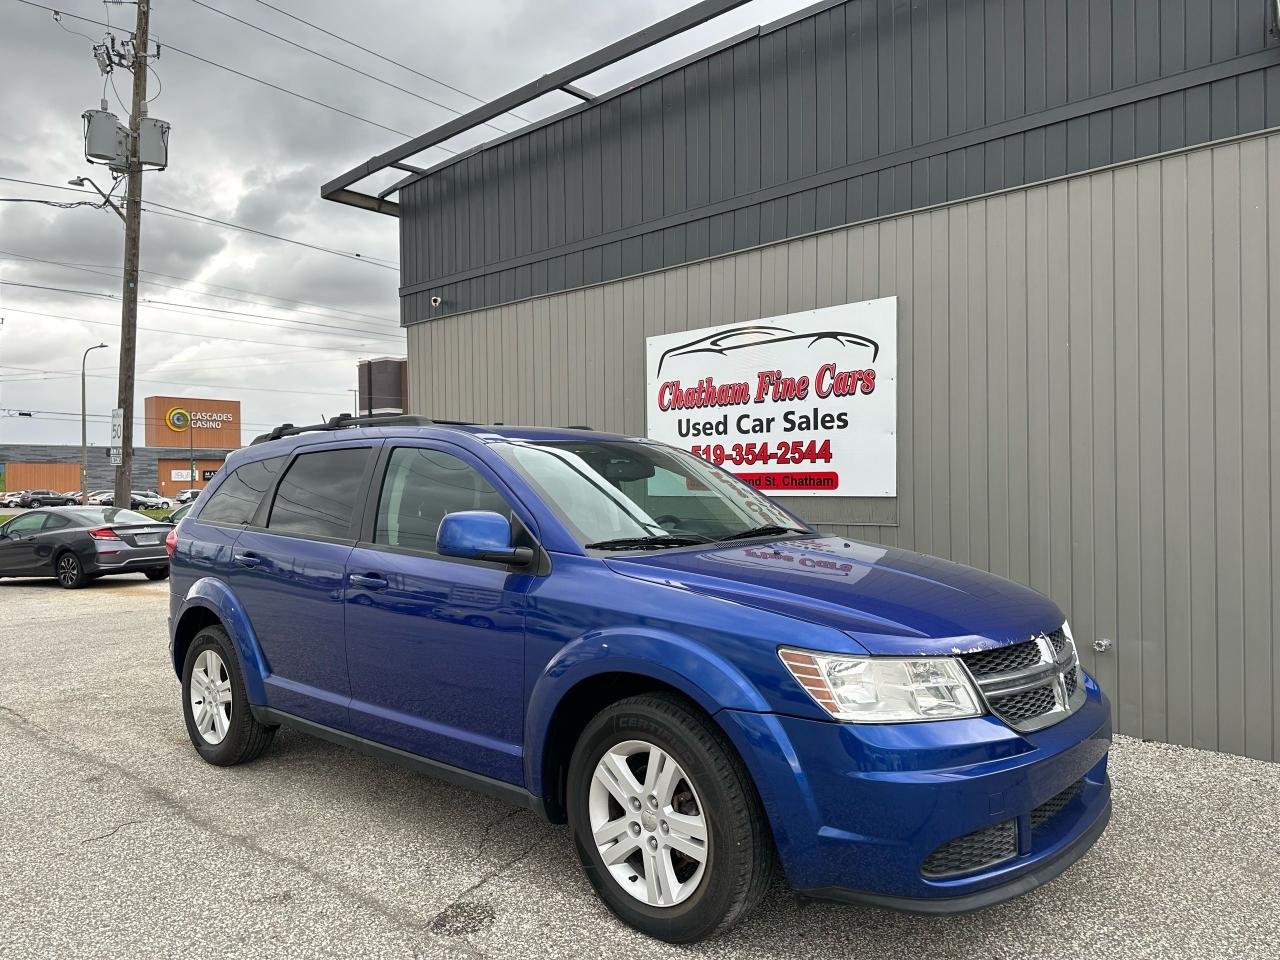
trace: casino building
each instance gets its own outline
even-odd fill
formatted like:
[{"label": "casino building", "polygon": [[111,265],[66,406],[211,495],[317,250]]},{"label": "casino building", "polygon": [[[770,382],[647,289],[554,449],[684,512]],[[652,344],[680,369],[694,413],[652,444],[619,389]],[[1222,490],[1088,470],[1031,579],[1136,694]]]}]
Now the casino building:
[{"label": "casino building", "polygon": [[[136,489],[153,489],[171,499],[182,489],[203,488],[229,453],[241,446],[240,401],[161,396],[146,397],[143,403],[145,445],[134,448],[134,475]],[[52,489],[61,492],[80,489],[81,448],[77,445],[4,444],[0,446],[0,465],[3,469],[5,490]],[[114,470],[106,446],[89,447],[86,490],[111,489],[114,485]]]}]

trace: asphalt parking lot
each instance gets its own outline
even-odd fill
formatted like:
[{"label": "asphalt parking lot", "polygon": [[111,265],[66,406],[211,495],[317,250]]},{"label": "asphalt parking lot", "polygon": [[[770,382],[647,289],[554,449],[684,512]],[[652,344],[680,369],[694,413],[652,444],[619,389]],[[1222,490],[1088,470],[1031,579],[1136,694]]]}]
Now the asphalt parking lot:
[{"label": "asphalt parking lot", "polygon": [[165,658],[166,585],[126,576],[67,593],[48,581],[0,581],[0,955],[7,958],[184,956],[265,957],[662,957],[1011,958],[1280,957],[1280,766],[1120,738],[1114,751],[1115,815],[1099,846],[1055,883],[1023,898],[978,914],[940,919],[799,900],[779,883],[756,914],[728,936],[691,948],[673,948],[624,929],[594,898],[573,857],[567,832],[494,800],[286,731],[259,762],[223,770],[201,763],[188,742],[178,707],[179,688]]}]

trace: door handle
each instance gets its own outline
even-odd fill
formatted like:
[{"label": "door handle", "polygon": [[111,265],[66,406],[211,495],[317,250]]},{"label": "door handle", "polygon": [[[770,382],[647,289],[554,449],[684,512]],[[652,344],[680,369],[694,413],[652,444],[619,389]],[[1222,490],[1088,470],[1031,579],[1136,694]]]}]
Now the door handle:
[{"label": "door handle", "polygon": [[354,586],[360,587],[371,590],[381,590],[387,588],[389,584],[388,580],[373,574],[365,575],[351,574],[348,581]]},{"label": "door handle", "polygon": [[252,553],[234,553],[233,560],[237,563],[245,567],[252,568],[259,566],[262,561],[260,557]]}]

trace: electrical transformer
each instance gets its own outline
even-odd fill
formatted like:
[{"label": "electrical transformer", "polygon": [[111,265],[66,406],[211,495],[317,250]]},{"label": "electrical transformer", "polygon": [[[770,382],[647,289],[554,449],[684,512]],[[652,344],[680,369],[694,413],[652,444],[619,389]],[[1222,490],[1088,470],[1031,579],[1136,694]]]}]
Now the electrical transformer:
[{"label": "electrical transformer", "polygon": [[140,121],[139,136],[139,160],[143,167],[162,169],[167,168],[168,158],[168,142],[170,127],[168,122],[144,116]]},{"label": "electrical transformer", "polygon": [[115,169],[122,170],[126,168],[128,152],[128,131],[115,115],[104,110],[88,110],[83,113],[85,146],[85,156],[90,162],[105,163]]}]

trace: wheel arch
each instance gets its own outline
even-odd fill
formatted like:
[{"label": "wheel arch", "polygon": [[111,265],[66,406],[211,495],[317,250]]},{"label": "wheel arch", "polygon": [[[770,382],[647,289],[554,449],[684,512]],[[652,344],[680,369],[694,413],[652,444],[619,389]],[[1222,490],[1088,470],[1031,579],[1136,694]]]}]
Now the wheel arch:
[{"label": "wheel arch", "polygon": [[250,704],[266,705],[265,679],[270,671],[248,618],[238,602],[225,584],[212,578],[204,578],[191,585],[173,622],[171,648],[174,671],[180,678],[187,651],[196,635],[208,626],[221,626],[227,633],[236,652]]},{"label": "wheel arch", "polygon": [[768,704],[750,682],[736,669],[700,645],[689,643],[682,638],[655,633],[639,634],[598,633],[567,644],[536,681],[529,700],[526,724],[526,781],[529,791],[540,800],[545,814],[553,823],[565,821],[565,786],[569,760],[581,732],[589,720],[610,704],[641,693],[674,694],[711,719],[724,733],[729,746],[751,770],[729,732],[720,723],[715,714],[727,707],[749,710],[768,710]]}]

